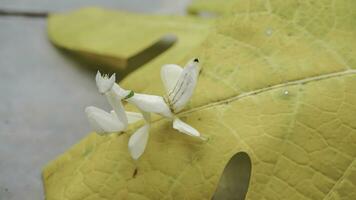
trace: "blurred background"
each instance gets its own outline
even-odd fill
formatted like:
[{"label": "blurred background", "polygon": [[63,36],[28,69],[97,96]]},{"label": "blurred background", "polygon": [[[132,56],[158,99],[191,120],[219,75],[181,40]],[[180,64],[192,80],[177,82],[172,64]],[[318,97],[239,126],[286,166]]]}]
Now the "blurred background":
[{"label": "blurred background", "polygon": [[51,160],[55,158],[86,135],[90,130],[84,111],[85,106],[92,105],[105,109],[109,109],[106,99],[98,94],[94,80],[95,71],[91,70],[67,56],[53,46],[48,39],[46,29],[46,13],[74,10],[86,6],[94,6],[143,13],[168,14],[184,15],[186,6],[191,2],[187,0],[63,0],[59,1],[51,0],[0,0],[0,200],[17,200],[21,199],[32,200],[44,199],[41,172],[42,168]]}]

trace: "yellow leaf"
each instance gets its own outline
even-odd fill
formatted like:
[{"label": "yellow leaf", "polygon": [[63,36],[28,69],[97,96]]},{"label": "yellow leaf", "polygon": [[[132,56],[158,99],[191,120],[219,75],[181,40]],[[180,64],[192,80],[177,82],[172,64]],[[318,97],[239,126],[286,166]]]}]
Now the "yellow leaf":
[{"label": "yellow leaf", "polygon": [[[238,12],[219,19],[215,28],[210,31],[207,39],[196,48],[180,49],[172,49],[128,76],[121,84],[130,89],[153,94],[163,94],[163,87],[159,79],[159,71],[162,63],[183,63],[190,58],[198,56],[202,62],[202,71],[196,91],[190,104],[179,116],[185,121],[200,131],[202,135],[210,139],[206,142],[198,141],[174,130],[170,121],[160,118],[153,122],[148,144],[145,152],[139,161],[135,162],[130,158],[127,147],[128,138],[136,127],[132,127],[124,134],[101,137],[93,133],[46,167],[43,173],[47,199],[67,199],[74,200],[85,199],[212,199],[224,168],[232,156],[240,152],[246,152],[251,160],[252,170],[246,199],[253,200],[268,199],[309,200],[349,200],[356,199],[356,45],[356,2],[350,0],[332,1],[279,1],[270,1],[270,8],[265,12]],[[257,7],[257,3],[263,1],[250,1],[250,8]]]},{"label": "yellow leaf", "polygon": [[120,12],[92,7],[93,8],[86,8],[66,14],[51,14],[48,21],[48,32],[50,40],[57,46],[75,53],[80,56],[93,61],[97,69],[99,63],[106,65],[115,71],[126,69],[134,60],[137,55],[146,49],[151,48],[151,52],[156,50],[153,45],[163,40],[178,40],[174,46],[184,46],[187,48],[196,46],[207,35],[211,23],[210,20],[199,19],[194,17],[174,16],[143,15]]}]

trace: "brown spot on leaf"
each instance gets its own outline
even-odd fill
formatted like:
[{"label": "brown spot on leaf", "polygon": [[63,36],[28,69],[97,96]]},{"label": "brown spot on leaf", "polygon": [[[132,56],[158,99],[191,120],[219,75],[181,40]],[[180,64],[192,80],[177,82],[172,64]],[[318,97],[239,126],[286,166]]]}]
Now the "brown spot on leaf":
[{"label": "brown spot on leaf", "polygon": [[138,172],[138,168],[135,168],[134,173],[133,171],[133,176],[131,177],[135,178]]}]

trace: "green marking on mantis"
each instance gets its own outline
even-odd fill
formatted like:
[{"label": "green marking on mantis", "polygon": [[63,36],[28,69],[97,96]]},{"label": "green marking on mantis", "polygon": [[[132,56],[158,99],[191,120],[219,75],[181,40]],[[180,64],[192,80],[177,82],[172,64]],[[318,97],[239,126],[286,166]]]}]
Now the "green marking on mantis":
[{"label": "green marking on mantis", "polygon": [[126,100],[134,96],[134,91],[131,90],[129,94],[125,97],[124,96],[124,100]]}]

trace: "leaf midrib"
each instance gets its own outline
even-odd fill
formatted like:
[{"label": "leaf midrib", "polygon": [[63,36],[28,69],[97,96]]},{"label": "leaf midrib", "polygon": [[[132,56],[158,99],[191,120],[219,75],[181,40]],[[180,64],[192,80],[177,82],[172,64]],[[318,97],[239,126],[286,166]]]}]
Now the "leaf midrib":
[{"label": "leaf midrib", "polygon": [[247,92],[242,93],[235,96],[228,97],[228,98],[213,102],[192,108],[193,109],[186,110],[178,114],[178,116],[184,116],[191,113],[207,109],[224,104],[230,103],[240,99],[259,94],[284,87],[308,83],[327,79],[332,78],[356,74],[356,70],[354,69],[349,69],[347,70],[323,74],[317,76],[313,76],[305,78],[278,84],[272,85],[271,86],[258,89]]}]

